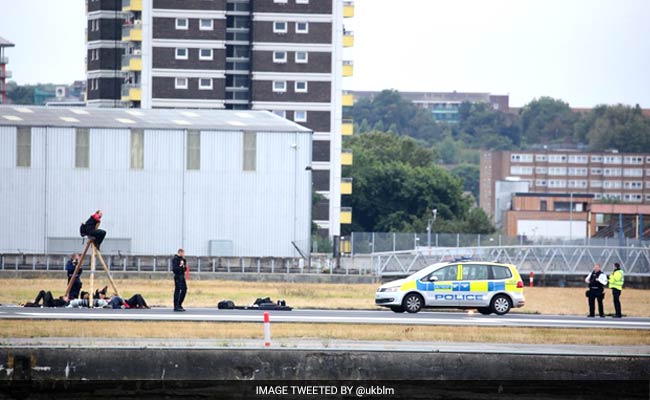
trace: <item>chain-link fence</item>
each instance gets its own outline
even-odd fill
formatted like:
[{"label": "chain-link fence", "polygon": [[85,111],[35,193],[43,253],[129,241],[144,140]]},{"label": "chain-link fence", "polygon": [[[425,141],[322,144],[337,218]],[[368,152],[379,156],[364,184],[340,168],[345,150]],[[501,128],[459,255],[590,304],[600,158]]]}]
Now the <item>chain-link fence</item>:
[{"label": "chain-link fence", "polygon": [[644,247],[650,247],[650,240],[641,240],[633,238],[584,238],[578,239],[534,237],[518,236],[514,237],[496,234],[487,235],[475,234],[417,233],[390,233],[368,232],[355,232],[348,236],[341,238],[342,243],[341,247],[342,253],[352,256],[366,254],[420,250],[431,248],[476,247],[515,246],[534,245],[544,246],[557,245],[565,246]]}]

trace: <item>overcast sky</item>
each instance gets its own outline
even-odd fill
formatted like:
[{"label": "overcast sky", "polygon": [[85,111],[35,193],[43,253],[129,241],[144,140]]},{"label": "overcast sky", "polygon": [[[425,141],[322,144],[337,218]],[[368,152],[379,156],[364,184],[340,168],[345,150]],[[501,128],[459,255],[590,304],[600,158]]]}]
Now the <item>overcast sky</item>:
[{"label": "overcast sky", "polygon": [[[519,106],[536,97],[549,96],[563,99],[576,107],[587,107],[604,103],[640,104],[650,109],[650,0],[356,0],[356,17],[345,22],[355,33],[355,47],[348,53],[355,63],[355,77],[344,80],[346,89],[377,90],[388,88],[417,91],[469,91],[511,95],[511,105]],[[52,82],[65,83],[84,78],[85,45],[83,38],[85,20],[83,0],[0,0],[0,35],[17,44],[7,51],[14,79],[20,83]]]}]

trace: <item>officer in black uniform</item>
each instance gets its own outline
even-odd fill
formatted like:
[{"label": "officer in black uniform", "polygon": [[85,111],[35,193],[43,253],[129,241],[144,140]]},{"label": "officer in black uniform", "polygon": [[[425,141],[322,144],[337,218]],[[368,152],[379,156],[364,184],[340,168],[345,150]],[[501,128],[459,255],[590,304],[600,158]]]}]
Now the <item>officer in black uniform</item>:
[{"label": "officer in black uniform", "polygon": [[185,254],[183,249],[179,249],[177,254],[173,257],[172,264],[173,269],[175,286],[174,295],[174,311],[186,311],[182,306],[187,291],[187,287],[185,277],[185,273],[187,269],[187,263],[184,257]]},{"label": "officer in black uniform", "polygon": [[599,317],[604,318],[605,316],[603,307],[604,289],[607,284],[607,277],[601,270],[601,266],[596,263],[592,272],[585,278],[585,282],[588,283],[588,289],[587,293],[589,308],[589,317],[595,317],[595,301],[598,301]]},{"label": "officer in black uniform", "polygon": [[[83,273],[83,268],[79,268],[79,270],[74,282],[71,287],[69,294],[69,299],[74,299],[78,298],[82,287],[82,282],[79,276]],[[74,272],[77,266],[79,259],[79,254],[74,253],[66,265],[67,276],[67,280],[68,284],[74,275]]]}]

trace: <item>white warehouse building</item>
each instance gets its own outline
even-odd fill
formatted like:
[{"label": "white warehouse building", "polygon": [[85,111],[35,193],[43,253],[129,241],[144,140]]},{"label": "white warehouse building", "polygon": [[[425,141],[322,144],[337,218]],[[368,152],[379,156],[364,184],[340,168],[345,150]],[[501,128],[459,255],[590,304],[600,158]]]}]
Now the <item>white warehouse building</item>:
[{"label": "white warehouse building", "polygon": [[52,254],[78,252],[82,249],[78,226],[99,208],[105,213],[100,227],[108,232],[102,248],[103,254],[170,255],[182,246],[190,256],[257,257],[299,257],[308,251],[311,227],[311,131],[271,113],[262,111],[150,110],[25,107],[0,106],[0,224],[3,228],[0,237],[0,253],[20,253]]}]

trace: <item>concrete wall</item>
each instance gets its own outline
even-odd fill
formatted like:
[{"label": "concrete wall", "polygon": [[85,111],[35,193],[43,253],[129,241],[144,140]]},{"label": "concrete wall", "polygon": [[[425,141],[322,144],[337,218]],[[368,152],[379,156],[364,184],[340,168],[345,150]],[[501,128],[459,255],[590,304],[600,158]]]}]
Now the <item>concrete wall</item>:
[{"label": "concrete wall", "polygon": [[426,380],[451,379],[519,380],[524,379],[547,380],[599,379],[616,380],[647,380],[650,373],[650,357],[570,356],[516,354],[444,353],[418,352],[356,352],[331,350],[229,349],[163,349],[77,348],[73,349],[23,348],[0,348],[1,381],[30,379],[87,380],[300,380],[326,379],[331,380],[347,380],[422,379]]}]

